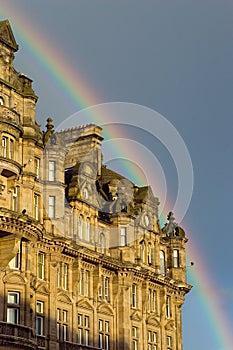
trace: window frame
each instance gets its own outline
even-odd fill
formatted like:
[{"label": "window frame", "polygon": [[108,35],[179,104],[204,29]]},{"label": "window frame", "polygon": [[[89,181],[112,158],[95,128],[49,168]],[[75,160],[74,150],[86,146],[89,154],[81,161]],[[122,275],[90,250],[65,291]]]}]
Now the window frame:
[{"label": "window frame", "polygon": [[16,254],[9,262],[8,264],[9,268],[17,270],[20,270],[21,269],[21,265],[22,249],[22,241],[20,241],[18,252]]},{"label": "window frame", "polygon": [[[41,251],[39,251],[37,257],[38,261],[37,259],[37,274],[39,279],[44,280],[45,278],[45,253]],[[40,257],[42,257],[42,261],[40,261]]]},{"label": "window frame", "polygon": [[126,226],[122,226],[121,228],[120,226],[120,246],[123,247],[127,245],[127,228]]},{"label": "window frame", "polygon": [[40,219],[39,210],[39,206],[40,198],[39,194],[35,193],[34,192],[33,201],[33,216],[35,220],[39,220]]},{"label": "window frame", "polygon": [[55,178],[56,170],[55,172],[56,166],[56,162],[51,160],[49,160],[48,169],[48,181],[52,181],[51,182],[55,181],[55,180],[56,176]]},{"label": "window frame", "polygon": [[[45,335],[44,328],[44,302],[39,300],[37,300],[36,303],[36,335],[40,336],[44,336]],[[40,305],[43,307],[39,310],[38,310],[37,306]]]},{"label": "window frame", "polygon": [[105,319],[99,319],[98,324],[99,325],[98,330],[99,347],[100,349],[109,350],[110,348],[110,321]]},{"label": "window frame", "polygon": [[[16,324],[20,324],[20,292],[18,291],[8,291],[7,296],[7,323]],[[16,300],[15,302],[10,300],[9,297],[14,295],[15,297],[16,295]],[[14,319],[13,321],[12,319],[12,314]]]},{"label": "window frame", "polygon": [[48,215],[50,219],[54,219],[56,214],[56,196],[52,195],[51,196],[49,195],[48,211]]},{"label": "window frame", "polygon": [[166,265],[165,252],[162,250],[160,250],[160,274],[163,276],[167,275],[166,274]]},{"label": "window frame", "polygon": [[179,268],[180,266],[179,251],[178,249],[174,249],[173,252],[173,267],[175,268]]},{"label": "window frame", "polygon": [[39,179],[40,177],[40,159],[39,157],[35,157],[34,160],[34,170],[36,177],[36,179]]},{"label": "window frame", "polygon": [[132,300],[132,308],[137,308],[137,285],[138,284],[134,283],[132,285],[132,296],[131,294]]}]

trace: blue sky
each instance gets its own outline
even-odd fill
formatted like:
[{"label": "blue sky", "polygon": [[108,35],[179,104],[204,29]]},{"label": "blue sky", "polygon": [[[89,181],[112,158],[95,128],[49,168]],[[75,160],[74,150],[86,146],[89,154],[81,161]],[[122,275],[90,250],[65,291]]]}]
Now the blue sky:
[{"label": "blue sky", "polygon": [[[193,278],[189,267],[189,281],[195,285],[187,297],[184,309],[184,350],[231,350],[225,346],[220,329],[216,332],[215,320],[210,321],[209,312],[204,300],[214,298],[213,293],[222,299],[219,306],[230,329],[233,324],[233,316],[232,247],[233,243],[231,219],[232,215],[233,171],[232,157],[233,145],[232,139],[233,81],[233,0],[156,0],[152,1],[124,0],[111,1],[103,0],[73,0],[61,1],[1,0],[4,11],[0,13],[1,19],[9,18],[20,49],[16,56],[15,63],[17,70],[22,71],[34,80],[34,88],[39,98],[37,109],[37,119],[43,126],[47,117],[52,116],[56,125],[77,111],[77,106],[74,101],[67,99],[67,93],[60,83],[53,80],[48,71],[39,63],[16,24],[31,22],[34,28],[54,49],[56,53],[66,57],[66,64],[74,69],[74,79],[76,79],[76,70],[81,72],[87,83],[99,98],[98,103],[117,101],[133,103],[148,107],[158,112],[171,122],[182,137],[189,151],[192,161],[194,173],[194,189],[191,203],[182,224],[186,228],[189,239],[189,260],[195,261],[194,270],[201,271],[204,263],[207,272],[205,281]],[[178,191],[177,175],[173,160],[163,145],[154,139],[147,139],[146,135],[133,132],[138,142],[154,152],[161,163],[166,179],[171,202],[174,203]],[[200,282],[206,283],[205,294],[200,297]],[[191,249],[193,243],[198,247],[197,252]],[[208,294],[211,285],[215,292]],[[46,52],[41,52],[42,56],[46,57]]]}]

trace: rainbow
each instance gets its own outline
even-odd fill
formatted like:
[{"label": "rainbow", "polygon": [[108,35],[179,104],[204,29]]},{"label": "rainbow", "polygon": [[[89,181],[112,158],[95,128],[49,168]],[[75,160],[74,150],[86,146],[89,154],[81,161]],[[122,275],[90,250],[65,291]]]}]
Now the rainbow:
[{"label": "rainbow", "polygon": [[188,256],[192,256],[195,262],[194,266],[189,269],[188,273],[189,281],[193,286],[193,292],[196,292],[201,305],[202,310],[201,314],[205,316],[208,324],[208,328],[212,334],[215,341],[215,345],[217,350],[232,350],[233,339],[232,326],[227,316],[223,306],[223,301],[221,297],[218,292],[219,286],[217,286],[212,277],[206,263],[205,259],[202,255],[199,248],[192,238],[190,251],[188,251]]},{"label": "rainbow", "polygon": [[[65,63],[70,60],[55,45],[48,42],[45,34],[41,29],[36,27],[36,23],[32,23],[26,15],[20,12],[19,8],[13,8],[13,5],[8,1],[1,1],[1,9],[2,19],[9,18],[17,36],[20,40],[26,44],[26,49],[28,53],[40,68],[43,74],[46,74],[51,83],[57,88],[61,90],[66,101],[73,104],[77,110],[98,104],[102,99],[97,96],[96,89],[92,89],[81,70],[76,66],[74,71],[73,66]],[[191,282],[194,286],[194,293],[197,293],[206,316],[206,320],[211,326],[213,330],[213,337],[216,341],[219,350],[228,350],[232,349],[233,340],[232,329],[230,329],[230,323],[225,312],[221,306],[221,300],[219,295],[213,293],[213,289],[217,290],[217,288],[213,288],[214,284],[206,267],[205,259],[201,257],[200,249],[192,239],[191,249],[189,254],[196,263],[190,273]],[[128,166],[129,176],[135,175],[134,167],[130,170]],[[140,183],[143,177],[141,174],[139,179],[134,179]]]}]

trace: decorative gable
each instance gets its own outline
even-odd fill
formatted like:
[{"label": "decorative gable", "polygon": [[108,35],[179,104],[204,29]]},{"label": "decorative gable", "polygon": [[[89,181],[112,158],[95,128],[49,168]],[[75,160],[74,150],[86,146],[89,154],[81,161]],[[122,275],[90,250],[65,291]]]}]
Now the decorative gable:
[{"label": "decorative gable", "polygon": [[93,309],[93,307],[88,299],[84,298],[86,299],[83,299],[77,302],[79,303],[76,304],[78,308],[80,308],[90,310],[92,311]]},{"label": "decorative gable", "polygon": [[174,331],[176,327],[175,328],[175,324],[174,321],[170,320],[170,322],[169,320],[165,326],[165,329],[168,331]]},{"label": "decorative gable", "polygon": [[101,303],[98,309],[98,312],[104,314],[109,315],[113,315],[114,313],[112,307],[110,305],[103,303]]},{"label": "decorative gable", "polygon": [[49,294],[49,290],[47,286],[44,282],[39,282],[37,285],[37,289],[35,290],[39,293],[46,294],[48,295]]},{"label": "decorative gable", "polygon": [[142,320],[141,313],[140,315],[139,311],[134,311],[131,315],[130,317],[131,319],[132,320],[140,322]]},{"label": "decorative gable", "polygon": [[6,276],[4,280],[4,284],[5,283],[19,284],[17,285],[21,284],[25,284],[26,282],[24,278],[24,277],[17,273],[12,272],[7,275]]},{"label": "decorative gable", "polygon": [[146,323],[152,325],[156,327],[160,327],[160,323],[157,319],[155,315],[151,315],[147,318]]},{"label": "decorative gable", "polygon": [[12,49],[14,50],[12,51],[16,51],[18,50],[18,46],[14,37],[10,24],[8,20],[6,20],[0,22],[0,41],[1,41]]},{"label": "decorative gable", "polygon": [[57,300],[60,302],[67,303],[71,304],[72,302],[72,301],[68,295],[63,292],[59,292],[57,296]]}]

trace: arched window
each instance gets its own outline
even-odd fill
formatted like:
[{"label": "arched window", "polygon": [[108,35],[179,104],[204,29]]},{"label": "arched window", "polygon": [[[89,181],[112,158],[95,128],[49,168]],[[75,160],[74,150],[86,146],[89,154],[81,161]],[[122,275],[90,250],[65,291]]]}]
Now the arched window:
[{"label": "arched window", "polygon": [[165,255],[164,251],[161,250],[160,253],[160,273],[164,276],[166,274],[165,271]]},{"label": "arched window", "polygon": [[90,220],[88,217],[86,220],[86,240],[89,241],[90,241]]},{"label": "arched window", "polygon": [[0,105],[4,105],[4,101],[3,97],[0,96]]},{"label": "arched window", "polygon": [[82,215],[79,215],[78,224],[78,234],[80,239],[84,238],[83,237],[83,219]]}]

